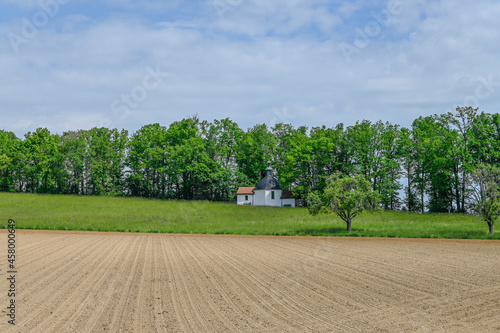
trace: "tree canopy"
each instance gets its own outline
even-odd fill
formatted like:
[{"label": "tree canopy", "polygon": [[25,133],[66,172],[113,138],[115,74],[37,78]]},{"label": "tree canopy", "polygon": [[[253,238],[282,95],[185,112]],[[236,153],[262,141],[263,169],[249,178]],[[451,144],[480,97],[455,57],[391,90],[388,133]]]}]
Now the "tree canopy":
[{"label": "tree canopy", "polygon": [[500,168],[489,165],[479,165],[472,174],[473,183],[471,193],[472,191],[474,202],[474,209],[478,214],[482,216],[489,227],[489,233],[494,234],[494,224],[500,213]]},{"label": "tree canopy", "polygon": [[470,107],[457,107],[456,112],[416,118],[408,128],[386,122],[360,121],[350,126],[341,124],[308,128],[304,126],[296,128],[289,124],[277,124],[271,127],[261,123],[245,130],[228,118],[210,122],[193,117],[177,121],[169,125],[149,124],[130,134],[126,130],[110,129],[102,127],[54,134],[45,128],[39,128],[18,139],[12,132],[0,131],[0,191],[72,194],[83,195],[121,195],[171,199],[226,201],[234,200],[238,186],[254,186],[262,177],[269,160],[273,165],[283,188],[303,197],[314,191],[324,191],[329,183],[328,177],[337,172],[350,177],[363,176],[380,198],[380,207],[386,209],[402,209],[418,212],[474,212],[474,204],[471,189],[474,169],[480,164],[500,167],[500,115],[486,113]]},{"label": "tree canopy", "polygon": [[369,181],[363,175],[359,174],[353,177],[347,176],[343,176],[340,172],[336,172],[327,179],[327,185],[323,192],[314,191],[308,197],[309,212],[314,215],[321,213],[327,213],[332,212],[346,222],[347,230],[350,233],[353,219],[366,210],[377,210],[380,200],[380,194],[374,191]]}]

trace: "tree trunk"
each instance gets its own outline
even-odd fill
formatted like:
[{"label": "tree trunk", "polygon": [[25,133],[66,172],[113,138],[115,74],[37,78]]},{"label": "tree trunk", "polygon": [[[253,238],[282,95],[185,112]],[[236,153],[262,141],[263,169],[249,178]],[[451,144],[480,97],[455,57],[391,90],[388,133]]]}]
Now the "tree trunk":
[{"label": "tree trunk", "polygon": [[424,200],[424,193],[422,189],[421,194],[421,213],[423,214],[425,209]]},{"label": "tree trunk", "polygon": [[[465,195],[466,191],[465,178],[463,181],[461,197],[461,210],[460,212],[465,214],[466,213],[465,208]],[[464,176],[462,177],[465,177],[465,173],[464,171]]]},{"label": "tree trunk", "polygon": [[347,232],[350,232],[351,230],[352,220],[350,219],[346,222],[347,224]]},{"label": "tree trunk", "polygon": [[488,223],[489,228],[489,232],[492,236],[494,233],[494,224],[489,222]]},{"label": "tree trunk", "polygon": [[409,211],[413,211],[413,196],[411,190],[411,168],[408,162],[407,171],[407,181],[408,187],[407,200],[407,210]]},{"label": "tree trunk", "polygon": [[[457,209],[457,211],[459,214],[462,210],[460,202],[461,198],[460,195],[459,172],[456,167],[454,167],[455,185],[454,183],[455,191],[455,197]],[[451,200],[450,200],[451,202],[453,201]]]}]

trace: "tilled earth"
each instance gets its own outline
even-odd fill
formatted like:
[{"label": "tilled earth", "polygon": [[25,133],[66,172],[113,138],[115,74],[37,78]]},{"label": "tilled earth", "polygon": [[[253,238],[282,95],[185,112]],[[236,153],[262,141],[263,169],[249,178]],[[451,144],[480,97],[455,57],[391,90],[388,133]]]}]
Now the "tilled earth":
[{"label": "tilled earth", "polygon": [[500,332],[500,241],[292,237],[226,236],[110,233],[17,230],[16,321],[16,326],[8,325],[7,309],[8,301],[7,232],[3,229],[0,233],[1,269],[0,299],[2,306],[0,332]]}]

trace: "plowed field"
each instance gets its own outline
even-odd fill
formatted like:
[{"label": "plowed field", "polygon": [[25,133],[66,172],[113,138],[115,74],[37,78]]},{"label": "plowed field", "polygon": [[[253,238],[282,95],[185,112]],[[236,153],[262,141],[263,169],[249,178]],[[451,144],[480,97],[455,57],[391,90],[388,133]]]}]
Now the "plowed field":
[{"label": "plowed field", "polygon": [[6,313],[8,284],[6,250],[7,235],[5,229],[0,235],[1,278],[0,291],[3,313],[0,325],[0,332],[281,332],[500,332],[500,241],[429,240],[342,238],[222,236],[70,232],[17,231],[17,301],[16,327],[8,326]]}]

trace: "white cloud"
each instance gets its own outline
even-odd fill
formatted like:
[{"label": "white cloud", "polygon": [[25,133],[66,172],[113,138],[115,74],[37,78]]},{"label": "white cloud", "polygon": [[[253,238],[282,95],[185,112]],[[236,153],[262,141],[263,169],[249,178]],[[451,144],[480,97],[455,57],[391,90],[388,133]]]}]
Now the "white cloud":
[{"label": "white cloud", "polygon": [[16,6],[25,10],[31,10],[35,8],[38,8],[39,4],[38,4],[40,0],[0,0],[0,5],[5,4],[15,5]]},{"label": "white cloud", "polygon": [[344,16],[347,17],[351,17],[357,13],[355,12],[357,12],[362,9],[365,4],[363,0],[359,0],[357,1],[348,1],[344,2],[339,6],[338,11],[340,13]]},{"label": "white cloud", "polygon": [[145,11],[152,11],[161,12],[170,11],[177,8],[182,4],[182,0],[171,0],[167,1],[157,0],[143,0],[139,2],[130,0],[105,0],[104,3],[110,6],[128,9],[138,10]]},{"label": "white cloud", "polygon": [[[408,126],[417,116],[446,112],[475,96],[481,80],[491,78],[493,90],[488,97],[478,99],[485,111],[498,113],[500,101],[500,69],[497,65],[500,4],[485,0],[465,6],[463,2],[417,0],[404,2],[404,9],[363,48],[347,63],[339,47],[340,42],[353,43],[353,36],[346,33],[345,24],[362,28],[372,19],[366,2],[358,1],[343,5],[335,1],[253,1],[247,0],[220,19],[208,1],[197,11],[191,6],[185,10],[197,14],[172,20],[172,12],[164,17],[134,16],[134,10],[123,16],[111,14],[104,19],[68,10],[21,47],[18,54],[14,53],[5,38],[0,44],[0,89],[2,128],[22,134],[39,126],[46,126],[57,132],[99,126],[106,118],[115,126],[135,130],[147,123],[158,122],[165,124],[198,113],[201,119],[232,118],[244,129],[263,122],[270,124],[281,116],[296,125],[334,125],[342,121],[348,125],[362,119],[390,121]],[[171,73],[159,86],[147,93],[147,97],[126,113],[113,112],[112,103],[123,94],[129,94],[144,81],[147,66]],[[11,23],[0,23],[0,33],[4,35],[19,26]],[[128,7],[128,3],[106,2],[110,6]],[[387,8],[387,2],[381,1],[376,10]]]}]

